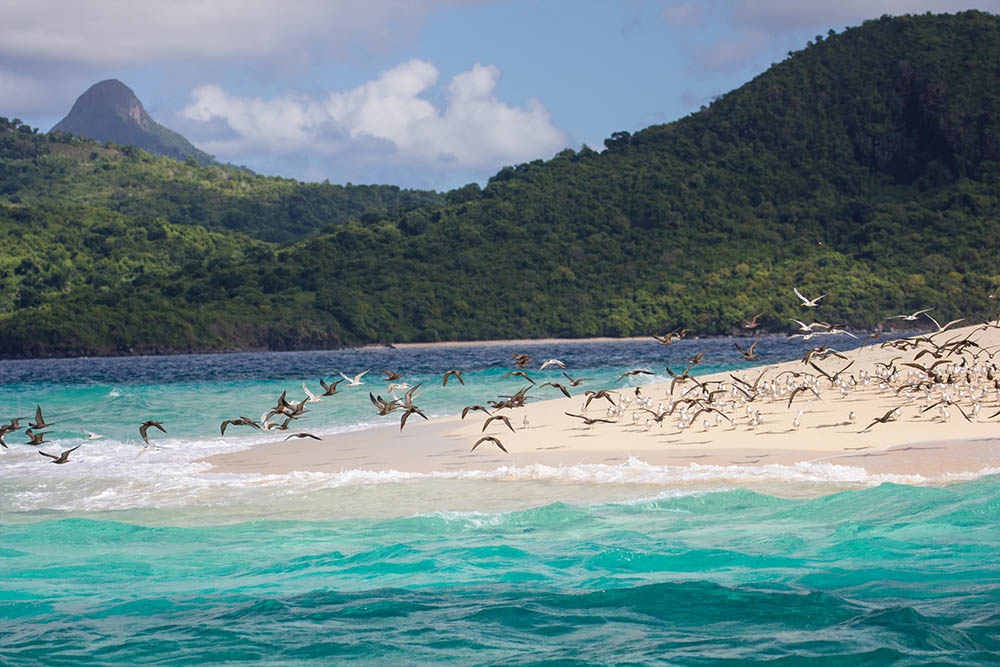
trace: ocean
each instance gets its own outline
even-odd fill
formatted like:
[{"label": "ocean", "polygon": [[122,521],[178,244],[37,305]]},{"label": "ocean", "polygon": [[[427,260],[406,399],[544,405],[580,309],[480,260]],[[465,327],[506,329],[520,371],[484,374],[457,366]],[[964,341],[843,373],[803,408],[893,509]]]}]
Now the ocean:
[{"label": "ocean", "polygon": [[[660,664],[986,664],[1000,659],[1000,476],[983,475],[933,487],[910,475],[873,475],[849,466],[653,466],[634,459],[619,465],[533,466],[422,474],[357,470],[281,475],[210,474],[200,458],[274,439],[273,435],[233,427],[221,438],[219,422],[242,415],[259,418],[285,389],[296,400],[326,381],[370,369],[364,383],[312,404],[302,427],[321,436],[384,425],[369,403],[368,390],[385,395],[380,369],[399,370],[408,384],[424,383],[420,403],[430,417],[457,413],[463,406],[521,386],[516,380],[500,381],[517,351],[560,360],[591,389],[654,382],[686,367],[685,358],[706,349],[702,373],[749,368],[728,339],[683,340],[666,348],[650,341],[21,361],[0,361],[0,420],[33,416],[36,404],[53,425],[41,450],[55,453],[82,444],[66,465],[54,465],[24,443],[23,430],[4,437],[11,448],[0,450],[0,665],[253,663]],[[774,337],[763,339],[757,349],[769,362],[797,358],[813,343]],[[153,448],[144,448],[136,427],[147,419],[161,420],[168,432],[150,431]],[[441,388],[440,375],[452,368],[463,368],[466,386]],[[615,382],[632,368],[649,368],[655,375]],[[104,437],[85,441],[84,429]]]}]

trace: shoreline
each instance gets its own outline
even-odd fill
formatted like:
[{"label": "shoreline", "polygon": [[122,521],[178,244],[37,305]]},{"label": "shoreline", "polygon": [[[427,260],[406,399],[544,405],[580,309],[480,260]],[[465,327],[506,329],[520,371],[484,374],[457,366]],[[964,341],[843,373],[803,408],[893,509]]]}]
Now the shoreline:
[{"label": "shoreline", "polygon": [[[653,412],[633,406],[615,423],[600,422],[589,427],[563,413],[579,414],[582,394],[528,403],[515,411],[507,411],[514,433],[498,421],[481,429],[485,416],[476,411],[464,422],[456,415],[418,423],[410,421],[402,432],[394,426],[330,435],[317,442],[273,442],[201,460],[212,465],[210,472],[251,472],[280,474],[292,472],[337,472],[356,469],[410,472],[483,470],[506,466],[602,464],[616,465],[635,457],[651,465],[672,466],[708,465],[753,467],[826,463],[859,467],[873,473],[914,474],[933,480],[1000,467],[1000,443],[995,423],[984,418],[1000,408],[1000,397],[993,395],[982,403],[983,415],[970,422],[956,414],[947,418],[931,410],[915,396],[898,394],[873,375],[879,368],[907,357],[894,348],[871,344],[841,353],[847,359],[818,362],[829,374],[846,366],[858,383],[849,391],[823,379],[814,383],[816,396],[803,388],[790,398],[783,392],[813,369],[797,360],[695,377],[701,383],[723,387],[735,376],[752,381],[758,374],[781,379],[773,396],[746,403],[759,415],[760,423],[752,427],[736,407],[716,417],[711,410],[685,428],[669,417],[650,425],[650,415],[671,398],[669,383],[643,385],[637,390],[653,404]],[[948,339],[968,335],[981,340],[981,345],[1000,344],[1000,330],[974,326],[947,332]],[[471,452],[472,445],[485,434],[500,438],[509,455],[487,441]],[[603,419],[608,404],[601,400],[587,415]],[[624,386],[613,395],[628,399],[637,391],[635,386]],[[878,419],[898,406],[900,416],[881,424]],[[470,396],[469,402],[483,402],[483,397]],[[690,392],[695,383],[681,383]],[[673,398],[678,399],[682,390],[675,388]],[[387,423],[398,423],[394,414]]]}]

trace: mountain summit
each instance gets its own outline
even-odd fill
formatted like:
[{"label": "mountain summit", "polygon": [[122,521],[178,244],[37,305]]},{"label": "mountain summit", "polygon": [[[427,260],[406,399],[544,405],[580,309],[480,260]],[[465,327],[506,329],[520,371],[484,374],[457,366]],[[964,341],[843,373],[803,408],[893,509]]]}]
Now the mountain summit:
[{"label": "mountain summit", "polygon": [[181,135],[155,122],[129,87],[115,79],[108,79],[93,85],[76,100],[68,115],[53,127],[51,131],[63,131],[101,141],[110,141],[123,145],[133,145],[144,149],[151,153],[181,160],[191,155],[202,165],[212,162],[212,157],[194,146]]}]

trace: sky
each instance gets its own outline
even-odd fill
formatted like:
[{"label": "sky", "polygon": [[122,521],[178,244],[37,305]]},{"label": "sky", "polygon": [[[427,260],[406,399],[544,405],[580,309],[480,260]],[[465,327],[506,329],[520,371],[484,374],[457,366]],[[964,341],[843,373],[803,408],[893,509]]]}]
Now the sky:
[{"label": "sky", "polygon": [[115,77],[133,89],[151,116],[222,161],[246,166],[261,174],[332,183],[385,184],[442,191],[487,179],[505,166],[551,157],[565,148],[603,148],[603,140],[616,131],[633,131],[690,115],[713,98],[741,86],[814,38],[886,14],[954,12],[972,8],[1000,14],[1000,0],[973,3],[948,0],[705,0],[701,2],[659,0],[297,0],[291,3],[272,0],[37,0],[31,2],[0,0],[0,114],[47,131],[67,114],[76,98],[97,81]]}]

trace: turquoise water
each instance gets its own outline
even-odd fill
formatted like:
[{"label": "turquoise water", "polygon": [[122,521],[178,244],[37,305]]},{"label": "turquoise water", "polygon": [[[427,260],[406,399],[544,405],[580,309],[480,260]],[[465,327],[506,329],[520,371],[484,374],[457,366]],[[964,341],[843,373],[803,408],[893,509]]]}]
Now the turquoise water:
[{"label": "turquoise water", "polygon": [[[1000,660],[1000,481],[995,474],[943,485],[832,466],[767,467],[754,470],[655,467],[634,460],[620,466],[485,470],[463,475],[372,474],[349,470],[330,475],[246,476],[206,474],[197,457],[255,443],[255,433],[218,435],[218,420],[269,406],[280,391],[333,374],[335,364],[350,375],[389,356],[407,374],[427,380],[460,362],[470,369],[466,388],[430,388],[425,400],[440,414],[510,387],[499,381],[510,353],[492,348],[431,353],[391,351],[0,363],[0,418],[32,412],[37,401],[57,425],[53,450],[82,442],[81,426],[106,436],[79,449],[70,464],[54,467],[10,435],[0,467],[0,665],[262,663],[650,664],[736,664],[776,661],[780,664],[986,664]],[[607,387],[629,366],[672,364],[695,346],[685,350],[636,344],[545,349],[540,358],[560,357]],[[308,428],[331,433],[375,424],[364,390],[314,403]],[[158,417],[169,427],[160,450],[141,453],[136,421]],[[725,351],[730,341],[697,341],[718,353],[713,368],[740,367]],[[799,351],[781,348],[786,359]]]}]

